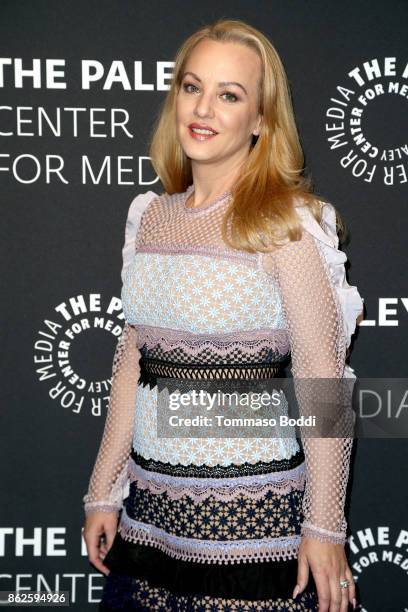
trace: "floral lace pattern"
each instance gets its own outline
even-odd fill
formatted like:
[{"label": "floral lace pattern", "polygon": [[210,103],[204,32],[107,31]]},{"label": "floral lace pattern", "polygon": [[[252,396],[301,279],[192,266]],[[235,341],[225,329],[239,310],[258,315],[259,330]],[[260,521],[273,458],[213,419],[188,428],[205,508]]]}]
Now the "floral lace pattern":
[{"label": "floral lace pattern", "polygon": [[274,285],[267,276],[246,265],[200,255],[164,255],[160,253],[142,253],[138,252],[128,267],[122,291],[122,302],[124,314],[129,323],[136,325],[162,326],[197,333],[215,333],[237,331],[267,327],[274,328],[282,328],[284,324],[279,296]]},{"label": "floral lace pattern", "polygon": [[201,595],[183,595],[175,594],[165,588],[153,586],[146,580],[132,577],[112,571],[106,579],[101,608],[101,612],[111,612],[115,610],[137,610],[147,612],[153,611],[168,612],[316,612],[318,602],[316,593],[307,591],[302,592],[296,599],[285,600],[277,597],[274,601],[258,600],[230,599]]},{"label": "floral lace pattern", "polygon": [[[137,389],[136,403],[137,408],[133,440],[133,449],[143,457],[173,464],[205,464],[211,466],[218,465],[227,466],[231,464],[252,463],[262,460],[266,462],[290,457],[299,450],[299,444],[296,438],[213,438],[207,437],[169,438],[157,437],[157,421],[158,389],[139,385]],[[161,393],[168,396],[168,392],[165,388]],[[165,405],[166,399],[161,400]]]}]

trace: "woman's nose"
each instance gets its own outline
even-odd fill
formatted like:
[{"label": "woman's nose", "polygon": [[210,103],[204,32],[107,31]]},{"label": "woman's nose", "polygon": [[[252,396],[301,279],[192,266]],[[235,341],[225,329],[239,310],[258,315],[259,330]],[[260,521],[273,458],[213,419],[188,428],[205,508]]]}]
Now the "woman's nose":
[{"label": "woman's nose", "polygon": [[213,100],[210,94],[202,94],[197,100],[195,109],[197,116],[212,116],[213,112]]}]

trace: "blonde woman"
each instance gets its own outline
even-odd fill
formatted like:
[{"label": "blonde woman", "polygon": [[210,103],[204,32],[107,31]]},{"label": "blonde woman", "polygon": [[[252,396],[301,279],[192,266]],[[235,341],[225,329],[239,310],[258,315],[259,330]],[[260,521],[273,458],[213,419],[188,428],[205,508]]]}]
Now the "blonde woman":
[{"label": "blonde woman", "polygon": [[110,402],[102,441],[84,501],[86,516],[84,531],[90,562],[106,576],[100,610],[312,610],[344,612],[357,601],[353,577],[345,555],[346,527],[344,507],[352,438],[304,438],[300,446],[297,438],[163,437],[157,433],[158,401],[168,390],[160,381],[216,379],[229,382],[277,377],[291,356],[293,378],[356,378],[351,367],[346,364],[347,350],[363,304],[357,289],[347,284],[344,268],[346,257],[338,248],[335,208],[311,193],[310,182],[302,176],[303,162],[285,71],[275,48],[261,32],[239,20],[221,20],[192,34],[181,46],[175,59],[174,78],[157,121],[150,145],[150,158],[166,192],[147,191],[136,196],[129,209],[123,250],[122,295],[125,325],[114,356]]}]

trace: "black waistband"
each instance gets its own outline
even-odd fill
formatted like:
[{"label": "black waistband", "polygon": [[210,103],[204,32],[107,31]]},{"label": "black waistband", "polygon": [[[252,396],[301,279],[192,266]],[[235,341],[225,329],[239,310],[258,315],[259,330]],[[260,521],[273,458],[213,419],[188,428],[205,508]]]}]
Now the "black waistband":
[{"label": "black waistband", "polygon": [[161,388],[166,385],[164,380],[158,385],[158,379],[180,380],[200,380],[209,382],[222,380],[227,381],[238,381],[263,380],[282,376],[283,368],[282,362],[237,365],[225,364],[212,365],[194,364],[183,365],[156,359],[148,358],[142,356],[139,361],[140,367],[139,385],[153,387],[158,386]]}]

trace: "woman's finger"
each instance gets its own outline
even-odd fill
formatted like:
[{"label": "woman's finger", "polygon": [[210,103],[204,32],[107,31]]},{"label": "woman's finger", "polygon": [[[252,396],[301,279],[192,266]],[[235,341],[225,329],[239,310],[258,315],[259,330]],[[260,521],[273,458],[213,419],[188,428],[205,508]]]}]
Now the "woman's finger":
[{"label": "woman's finger", "polygon": [[107,554],[107,550],[106,545],[101,545],[99,551],[99,556],[102,560],[103,561]]},{"label": "woman's finger", "polygon": [[100,552],[100,536],[95,532],[88,532],[85,539],[87,547],[88,553],[88,558],[91,564],[97,569],[101,572],[106,575],[109,571],[107,567],[103,563],[99,556]]},{"label": "woman's finger", "polygon": [[[341,593],[341,601],[340,612],[348,612],[349,606],[349,587],[345,588],[340,587]],[[340,584],[340,579],[347,578],[345,570],[341,573],[341,575],[339,581]]]},{"label": "woman's finger", "polygon": [[306,555],[299,553],[298,559],[297,582],[293,592],[292,598],[296,598],[298,594],[302,593],[306,587],[308,582],[309,576],[309,564],[307,560]]},{"label": "woman's finger", "polygon": [[343,612],[341,607],[343,600],[343,592],[347,590],[340,587],[340,573],[336,572],[331,575],[329,579],[330,587],[330,605],[329,612]]},{"label": "woman's finger", "polygon": [[356,599],[356,588],[352,572],[349,566],[347,565],[345,572],[345,578],[349,581],[348,594],[350,604],[353,606],[353,599]]},{"label": "woman's finger", "polygon": [[330,586],[328,577],[326,574],[319,572],[318,574],[316,571],[313,575],[316,586],[318,596],[319,612],[329,612],[330,600]]}]

